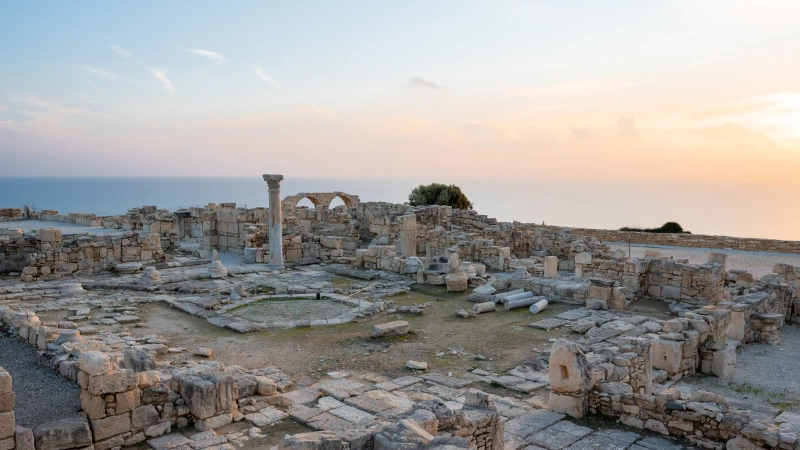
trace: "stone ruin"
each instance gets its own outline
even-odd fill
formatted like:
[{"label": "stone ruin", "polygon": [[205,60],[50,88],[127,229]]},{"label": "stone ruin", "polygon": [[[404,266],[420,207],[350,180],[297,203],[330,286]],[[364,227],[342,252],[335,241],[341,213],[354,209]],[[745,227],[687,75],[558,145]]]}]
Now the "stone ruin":
[{"label": "stone ruin", "polygon": [[[777,263],[772,274],[756,279],[749,272],[727,268],[726,253],[711,252],[703,265],[665,257],[651,250],[642,258],[631,258],[598,240],[596,231],[497,221],[477,213],[440,206],[417,207],[360,200],[358,196],[342,193],[302,193],[280,199],[281,175],[263,175],[269,189],[269,208],[240,208],[230,202],[171,212],[151,207],[135,208],[124,216],[63,215],[45,210],[37,218],[119,229],[124,234],[107,236],[64,236],[55,228],[26,234],[10,228],[0,232],[0,273],[15,273],[24,284],[111,272],[136,275],[141,289],[157,290],[164,282],[162,270],[193,264],[208,265],[196,278],[223,279],[230,273],[217,256],[217,251],[239,254],[246,265],[263,266],[275,277],[302,266],[323,263],[327,271],[365,280],[389,274],[410,283],[443,286],[448,292],[470,292],[475,309],[456,313],[464,318],[522,308],[538,313],[550,303],[572,304],[578,308],[532,323],[530,327],[547,331],[569,326],[576,339],[554,341],[544,368],[534,371],[522,365],[506,374],[472,372],[479,380],[525,394],[549,385],[547,404],[533,407],[471,388],[458,400],[430,400],[413,389],[424,380],[439,389],[468,386],[454,379],[405,377],[375,384],[374,389],[363,393],[352,387],[366,383],[362,378],[333,378],[299,390],[278,368],[250,370],[210,362],[186,368],[158,367],[156,357],[169,349],[157,340],[120,345],[119,338],[43,322],[29,309],[0,306],[3,325],[12,334],[38,348],[38,362],[79,383],[85,419],[68,419],[31,430],[15,427],[10,375],[0,369],[0,450],[22,449],[121,448],[149,440],[154,448],[206,448],[229,445],[232,439],[214,435],[212,430],[241,419],[254,424],[270,424],[289,417],[317,431],[285,437],[280,448],[435,448],[522,449],[522,443],[550,448],[542,430],[557,426],[562,434],[588,435],[562,417],[582,418],[592,413],[610,417],[632,428],[680,438],[704,448],[762,448],[797,449],[800,417],[791,412],[768,418],[732,406],[720,395],[704,391],[684,393],[668,384],[698,372],[727,379],[736,365],[736,349],[749,343],[779,344],[782,326],[800,323],[800,267]],[[677,318],[662,321],[635,314],[630,305],[640,299],[663,301]],[[738,246],[794,251],[794,245],[730,240],[723,241]],[[224,316],[226,327],[243,332],[258,331],[260,327]],[[171,256],[183,243],[197,246],[192,261]],[[398,327],[408,332],[408,322],[386,323],[376,338],[392,336]],[[191,426],[205,434],[194,439],[170,434],[174,429]],[[223,317],[189,306],[175,306],[217,320]],[[0,209],[0,215],[11,224],[20,216]],[[295,206],[305,197],[314,204],[314,210]],[[82,290],[82,286],[63,286],[64,296]],[[675,246],[698,237],[669,237]],[[391,393],[408,388],[414,401]],[[241,290],[230,307],[246,303]],[[331,200],[341,197],[344,207],[329,208]]]}]

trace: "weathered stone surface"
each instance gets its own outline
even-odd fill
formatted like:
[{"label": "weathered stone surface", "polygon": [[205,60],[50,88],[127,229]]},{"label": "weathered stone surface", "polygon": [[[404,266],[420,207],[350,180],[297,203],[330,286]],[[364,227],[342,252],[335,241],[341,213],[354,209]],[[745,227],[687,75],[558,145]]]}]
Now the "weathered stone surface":
[{"label": "weathered stone surface", "polygon": [[15,438],[16,450],[35,450],[35,443],[33,431],[32,429],[17,426],[15,429]]},{"label": "weathered stone surface", "polygon": [[302,433],[284,437],[279,446],[279,450],[342,450],[342,440],[334,433],[327,431],[320,431],[322,432]]},{"label": "weathered stone surface", "polygon": [[89,376],[88,391],[94,395],[101,395],[111,393],[118,393],[130,390],[138,386],[138,376],[131,370],[124,369],[103,375]]},{"label": "weathered stone surface", "polygon": [[143,405],[136,408],[132,411],[132,424],[134,428],[145,428],[154,425],[158,421],[159,415],[154,405]]},{"label": "weathered stone surface", "polygon": [[108,355],[104,353],[96,351],[90,351],[86,352],[82,352],[78,359],[78,364],[81,370],[92,376],[97,376],[106,374],[110,372],[114,369],[113,365]]},{"label": "weathered stone surface", "polygon": [[169,434],[164,436],[149,440],[148,443],[154,450],[171,450],[179,447],[186,446],[191,442],[190,439],[178,434]]},{"label": "weathered stone surface", "polygon": [[626,449],[637,440],[641,437],[638,433],[609,429],[596,431],[571,445],[567,450],[622,450]]},{"label": "weathered stone surface", "polygon": [[409,323],[405,321],[395,321],[382,324],[377,324],[373,326],[372,337],[374,338],[398,336],[408,334],[409,328]]},{"label": "weathered stone surface", "polygon": [[127,347],[124,352],[123,367],[134,371],[135,372],[143,372],[157,369],[156,368],[156,363],[154,355],[141,348]]},{"label": "weathered stone surface", "polygon": [[0,413],[0,439],[4,439],[8,437],[13,436],[15,431],[15,413],[12,411],[8,411],[10,412]]},{"label": "weathered stone surface", "polygon": [[35,427],[33,431],[36,450],[61,450],[86,447],[92,445],[92,436],[88,422],[84,419],[77,418],[75,419],[66,419],[49,423]]},{"label": "weathered stone surface", "polygon": [[530,436],[527,441],[534,445],[540,446],[550,450],[559,450],[568,447],[593,431],[589,428],[580,426],[568,421],[561,421],[541,431]]},{"label": "weathered stone surface", "polygon": [[101,440],[124,433],[130,430],[131,426],[130,414],[119,414],[121,415],[110,416],[103,419],[93,420],[90,421],[92,430],[96,440]]}]

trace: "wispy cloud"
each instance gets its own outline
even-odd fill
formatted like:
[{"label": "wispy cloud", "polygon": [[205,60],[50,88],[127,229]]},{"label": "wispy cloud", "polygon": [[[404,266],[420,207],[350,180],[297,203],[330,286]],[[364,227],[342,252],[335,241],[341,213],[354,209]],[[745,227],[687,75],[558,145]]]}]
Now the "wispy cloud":
[{"label": "wispy cloud", "polygon": [[111,71],[107,70],[103,68],[91,66],[82,66],[83,70],[105,79],[116,81],[120,81],[132,83],[137,83],[137,81]]},{"label": "wispy cloud", "polygon": [[221,65],[228,64],[230,61],[219,53],[213,51],[201,49],[195,49],[187,48],[186,51],[202,56],[209,60],[214,65]]},{"label": "wispy cloud", "polygon": [[632,115],[633,116],[619,118],[616,125],[617,134],[619,137],[638,140],[642,138],[637,128],[636,123],[636,118]]},{"label": "wispy cloud", "polygon": [[278,87],[279,85],[271,76],[264,71],[263,71],[261,67],[255,67],[255,74],[264,81],[275,87]]},{"label": "wispy cloud", "polygon": [[412,76],[406,84],[407,87],[412,88],[423,88],[434,89],[439,90],[437,89],[442,89],[442,86],[434,82],[430,81],[418,76]]},{"label": "wispy cloud", "polygon": [[165,72],[152,68],[150,68],[151,73],[161,82],[163,87],[166,92],[170,94],[174,94],[175,90],[175,86],[168,77]]},{"label": "wispy cloud", "polygon": [[770,136],[764,133],[754,131],[738,123],[726,122],[723,125],[708,127],[700,129],[692,130],[693,134],[709,139],[724,141],[730,144],[751,145],[773,147],[774,143]]},{"label": "wispy cloud", "polygon": [[601,80],[590,80],[584,81],[550,85],[543,85],[519,88],[513,88],[505,89],[508,93],[519,96],[526,97],[547,99],[566,98],[585,97],[598,95],[613,91],[621,88],[643,84],[643,82],[624,82],[614,83]]},{"label": "wispy cloud", "polygon": [[126,49],[118,45],[114,44],[112,44],[109,48],[120,56],[124,58],[130,58],[132,57],[132,53]]},{"label": "wispy cloud", "polygon": [[573,129],[572,130],[572,134],[576,139],[583,140],[587,140],[591,139],[594,135],[594,134],[590,129],[584,128],[575,128]]}]

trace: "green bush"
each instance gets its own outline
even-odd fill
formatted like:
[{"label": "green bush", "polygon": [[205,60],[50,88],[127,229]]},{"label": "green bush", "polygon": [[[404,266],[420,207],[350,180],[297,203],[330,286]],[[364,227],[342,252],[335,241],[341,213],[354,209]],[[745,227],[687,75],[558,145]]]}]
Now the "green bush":
[{"label": "green bush", "polygon": [[624,227],[620,228],[620,231],[635,231],[639,232],[662,233],[677,233],[692,234],[688,231],[685,231],[679,223],[675,222],[668,222],[658,228],[651,228],[647,229],[631,227]]},{"label": "green bush", "polygon": [[457,185],[446,185],[437,183],[433,183],[426,186],[421,185],[413,189],[408,198],[410,205],[414,206],[437,205],[446,205],[458,209],[472,209],[473,205]]}]

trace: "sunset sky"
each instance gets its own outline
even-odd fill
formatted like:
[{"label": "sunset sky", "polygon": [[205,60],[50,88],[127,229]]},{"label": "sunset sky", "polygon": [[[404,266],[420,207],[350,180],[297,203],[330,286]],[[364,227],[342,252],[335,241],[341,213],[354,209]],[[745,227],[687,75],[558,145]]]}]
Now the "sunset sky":
[{"label": "sunset sky", "polygon": [[299,176],[404,177],[446,173],[468,178],[489,177],[600,180],[682,180],[748,183],[797,183],[800,173],[800,0],[495,1],[452,1],[224,2],[5,2],[0,17],[0,176],[257,176],[267,171]]}]

